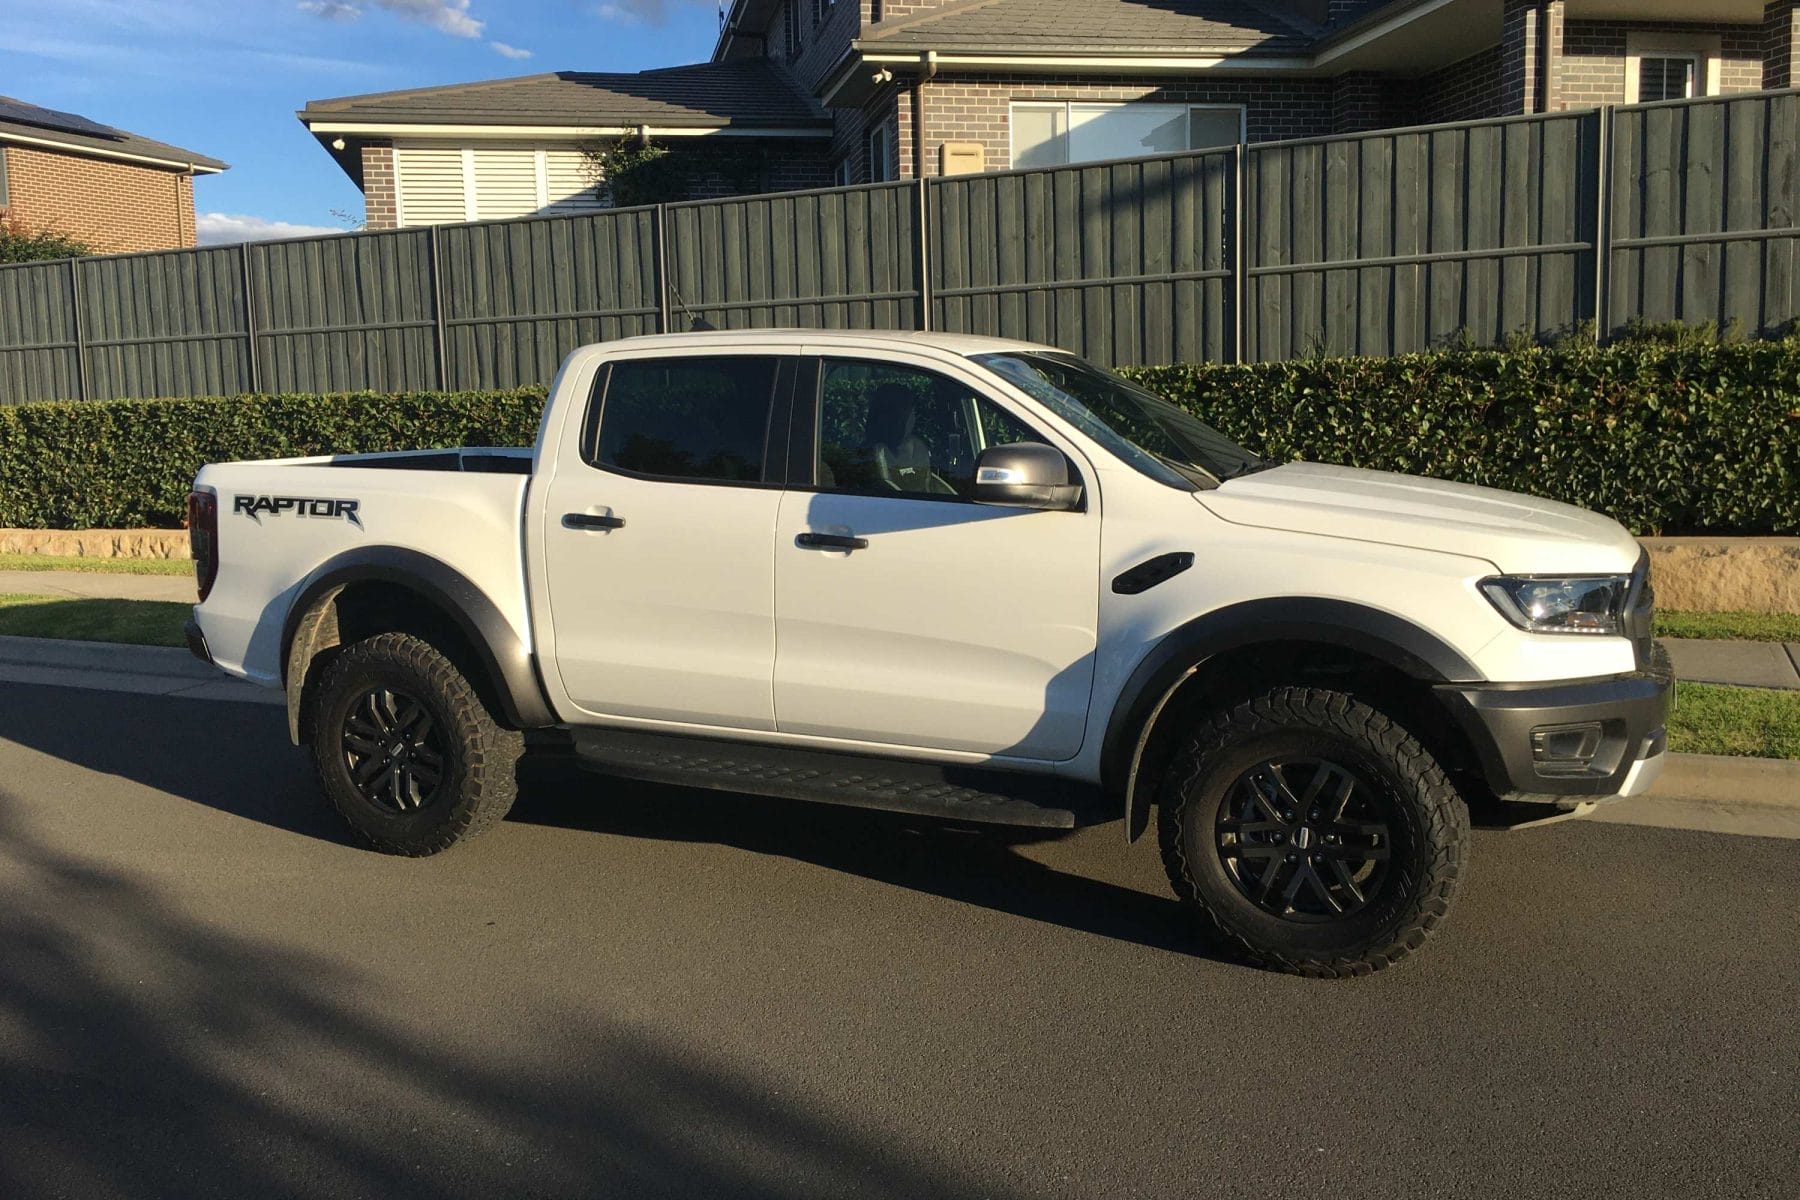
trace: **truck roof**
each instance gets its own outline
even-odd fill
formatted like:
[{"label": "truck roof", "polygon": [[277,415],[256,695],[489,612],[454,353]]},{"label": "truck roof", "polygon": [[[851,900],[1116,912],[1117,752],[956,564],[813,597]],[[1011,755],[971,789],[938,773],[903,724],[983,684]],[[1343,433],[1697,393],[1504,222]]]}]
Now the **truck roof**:
[{"label": "truck roof", "polygon": [[795,345],[866,347],[873,344],[926,345],[963,356],[1018,350],[1052,350],[1056,348],[1017,340],[956,333],[870,330],[826,330],[806,328],[752,328],[633,336],[604,343],[607,348],[628,345],[632,347],[657,346],[679,347],[714,346],[751,342],[761,345],[791,343]]}]

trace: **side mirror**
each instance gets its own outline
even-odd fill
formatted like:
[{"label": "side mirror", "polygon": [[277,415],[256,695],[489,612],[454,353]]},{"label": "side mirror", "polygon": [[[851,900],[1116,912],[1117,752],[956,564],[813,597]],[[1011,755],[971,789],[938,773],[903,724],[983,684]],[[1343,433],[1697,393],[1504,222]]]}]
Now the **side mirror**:
[{"label": "side mirror", "polygon": [[990,447],[981,454],[976,463],[973,499],[978,503],[1041,510],[1067,511],[1080,507],[1083,490],[1081,484],[1070,482],[1068,462],[1062,452],[1048,445],[1034,442],[1020,442]]}]

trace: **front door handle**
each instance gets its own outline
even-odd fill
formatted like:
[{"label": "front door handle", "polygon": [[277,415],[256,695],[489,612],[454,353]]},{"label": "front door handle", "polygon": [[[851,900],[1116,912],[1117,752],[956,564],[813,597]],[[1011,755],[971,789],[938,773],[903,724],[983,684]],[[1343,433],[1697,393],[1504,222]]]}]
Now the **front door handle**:
[{"label": "front door handle", "polygon": [[601,530],[622,528],[625,523],[623,519],[617,516],[586,513],[565,513],[562,518],[562,524],[565,528],[584,530]]},{"label": "front door handle", "polygon": [[844,535],[803,532],[796,537],[795,543],[799,548],[826,550],[841,550],[846,551],[866,549],[869,544],[866,538]]}]

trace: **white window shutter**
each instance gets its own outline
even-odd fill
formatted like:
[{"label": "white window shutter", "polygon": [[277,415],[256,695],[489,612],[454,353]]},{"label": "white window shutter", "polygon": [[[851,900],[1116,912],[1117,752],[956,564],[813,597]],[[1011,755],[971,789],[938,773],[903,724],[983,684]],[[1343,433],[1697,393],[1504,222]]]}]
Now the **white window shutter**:
[{"label": "white window shutter", "polygon": [[468,204],[463,151],[455,147],[421,145],[413,146],[396,146],[400,225],[406,226],[455,223],[472,219]]},{"label": "white window shutter", "polygon": [[494,146],[482,145],[468,152],[471,157],[473,188],[479,214],[472,219],[489,220],[513,218],[534,215],[539,211],[536,149],[528,146]]}]

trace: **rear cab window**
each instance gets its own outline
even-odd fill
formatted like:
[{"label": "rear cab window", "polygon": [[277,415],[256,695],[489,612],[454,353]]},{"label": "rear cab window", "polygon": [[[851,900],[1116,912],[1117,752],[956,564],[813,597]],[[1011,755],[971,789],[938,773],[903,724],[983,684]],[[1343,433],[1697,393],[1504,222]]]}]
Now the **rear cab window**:
[{"label": "rear cab window", "polygon": [[748,485],[780,482],[769,447],[786,360],[774,355],[721,355],[623,359],[609,364],[590,407],[589,427],[583,440],[583,458],[593,467],[654,479]]}]

